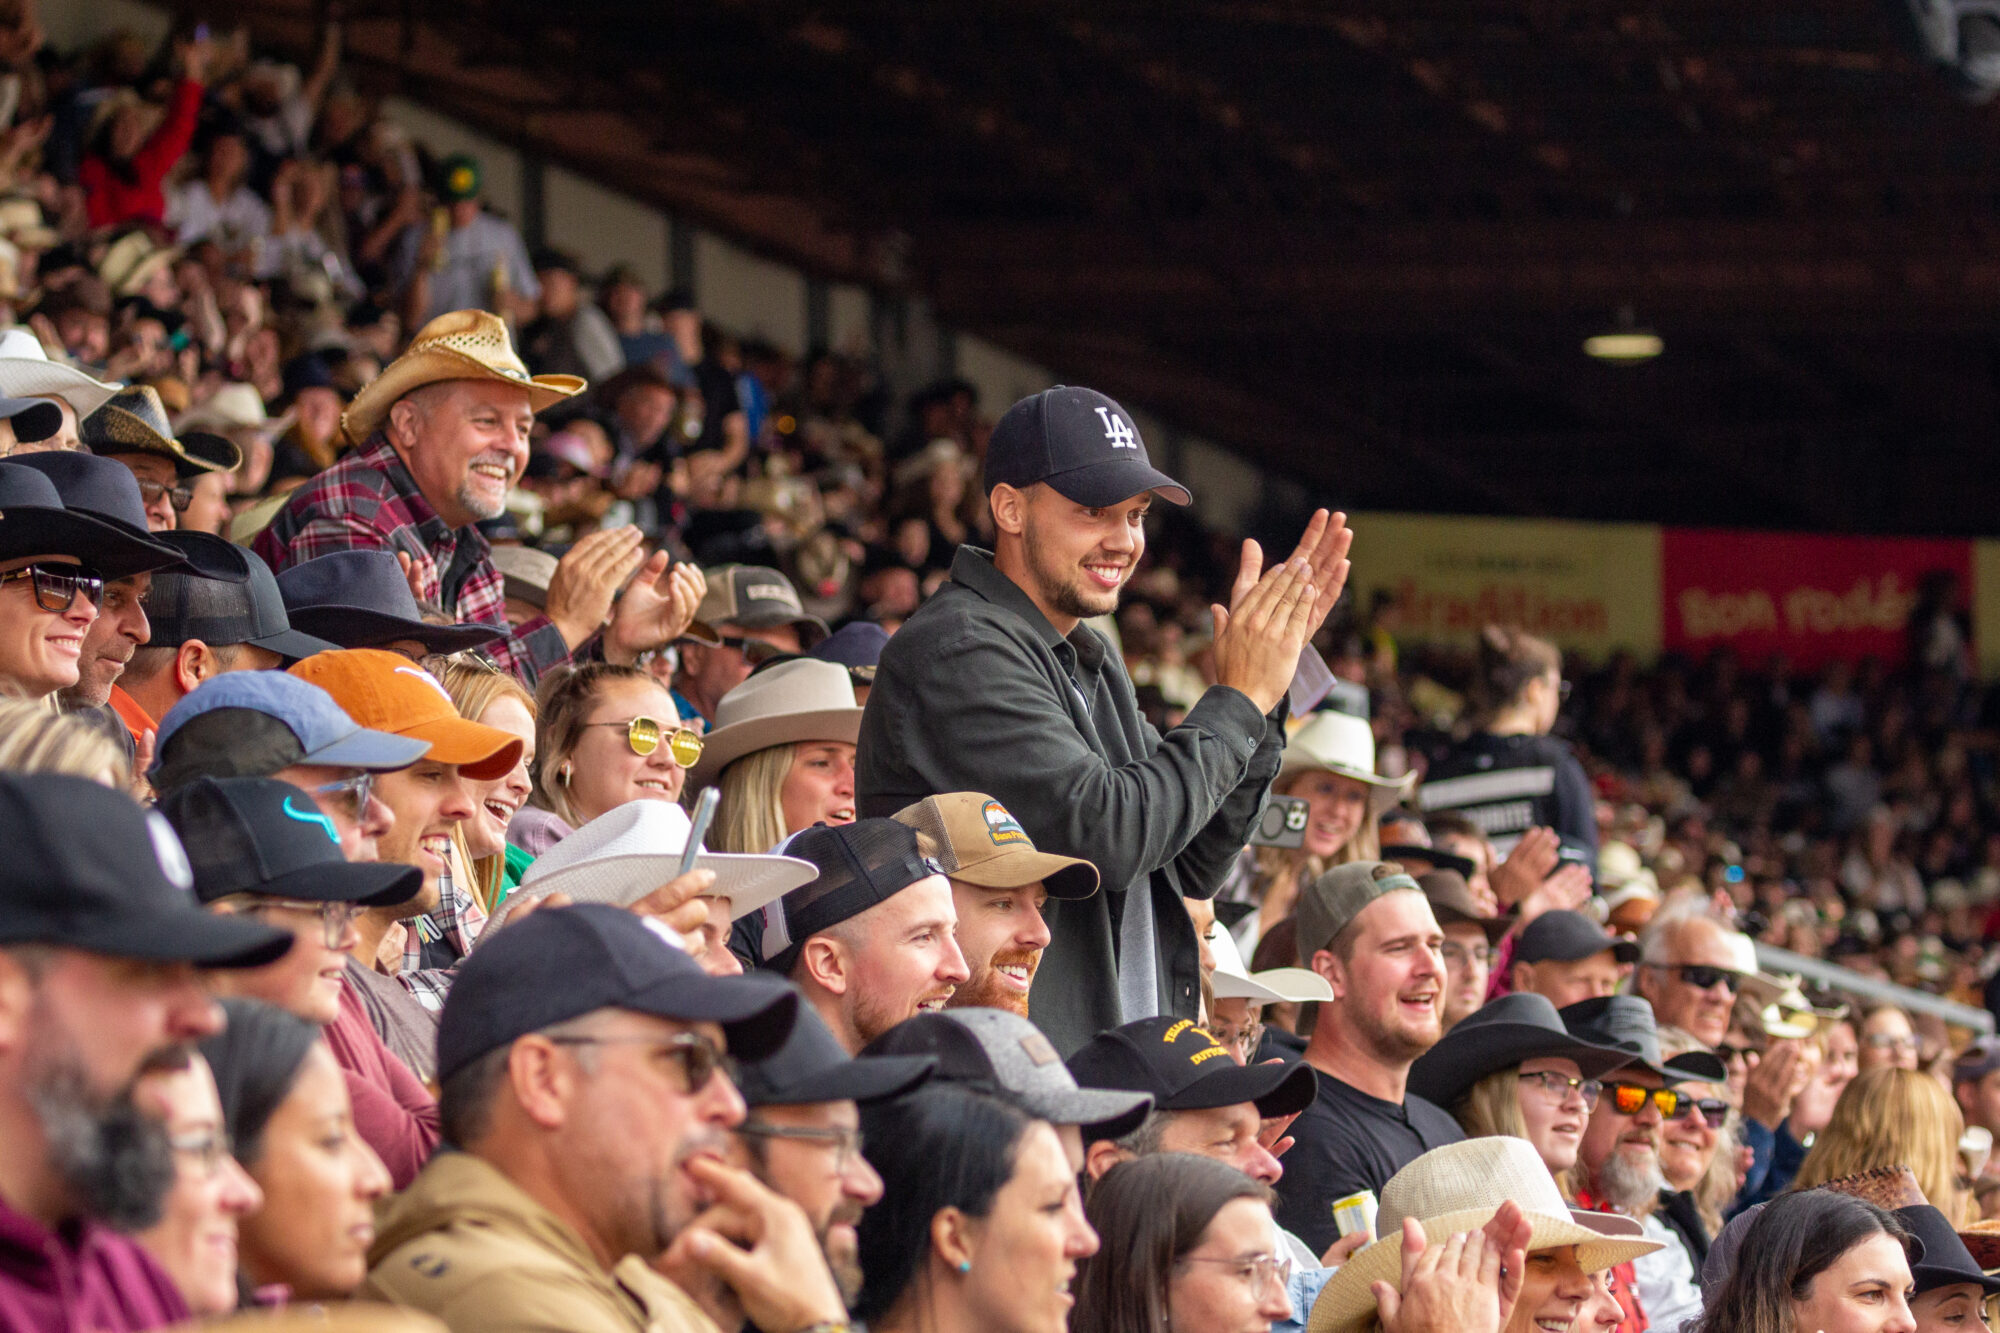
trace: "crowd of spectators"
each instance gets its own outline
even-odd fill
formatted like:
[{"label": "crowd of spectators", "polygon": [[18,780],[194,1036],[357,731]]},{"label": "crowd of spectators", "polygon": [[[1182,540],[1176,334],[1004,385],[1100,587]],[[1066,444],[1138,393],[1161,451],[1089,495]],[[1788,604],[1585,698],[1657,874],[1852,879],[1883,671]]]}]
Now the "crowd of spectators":
[{"label": "crowd of spectators", "polygon": [[[899,401],[863,348],[792,355],[715,326],[690,296],[526,245],[481,196],[480,163],[415,144],[342,77],[340,26],[326,26],[307,70],[254,55],[239,32],[49,51],[27,6],[0,20],[0,305],[0,1090],[0,1328],[132,1330],[287,1304],[425,1330],[1085,1331],[1933,1333],[1979,1327],[2000,1266],[2000,1050],[1918,994],[1994,1010],[2000,995],[2000,700],[1975,681],[1949,589],[1921,601],[1904,663],[1575,662],[1521,627],[1488,625],[1472,647],[1404,641],[1392,599],[1351,605],[1344,517],[1317,511],[1287,556],[1203,528],[1116,401],[1062,386],[998,409],[955,380]],[[1757,942],[1847,968],[1834,983],[1760,963]]]}]

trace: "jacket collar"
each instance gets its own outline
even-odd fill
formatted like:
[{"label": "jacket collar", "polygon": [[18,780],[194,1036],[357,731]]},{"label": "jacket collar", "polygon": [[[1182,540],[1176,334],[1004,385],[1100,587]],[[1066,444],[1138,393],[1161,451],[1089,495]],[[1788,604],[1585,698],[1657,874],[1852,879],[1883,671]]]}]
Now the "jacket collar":
[{"label": "jacket collar", "polygon": [[991,552],[971,545],[961,545],[955,554],[950,571],[951,579],[989,602],[1022,618],[1050,649],[1066,643],[1086,665],[1095,668],[1103,658],[1100,639],[1081,622],[1068,638],[1057,632],[1041,610],[1021,587],[997,568]]}]

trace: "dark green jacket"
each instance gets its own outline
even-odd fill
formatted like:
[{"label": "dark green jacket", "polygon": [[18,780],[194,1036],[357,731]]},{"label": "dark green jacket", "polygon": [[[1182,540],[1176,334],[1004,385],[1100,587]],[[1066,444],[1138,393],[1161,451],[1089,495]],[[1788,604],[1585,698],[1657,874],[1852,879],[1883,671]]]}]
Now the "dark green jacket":
[{"label": "dark green jacket", "polygon": [[1132,1016],[1121,1015],[1116,977],[1119,916],[1137,904],[1154,914],[1160,1013],[1193,1018],[1198,1009],[1198,952],[1192,926],[1179,897],[1212,897],[1247,840],[1264,794],[1280,765],[1286,704],[1264,717],[1240,691],[1209,688],[1180,725],[1163,736],[1141,717],[1123,662],[1102,635],[1084,625],[1061,637],[1022,590],[994,567],[989,552],[961,546],[948,581],[891,639],[883,653],[860,733],[857,782],[861,815],[888,815],[930,794],[982,791],[1008,807],[1041,850],[1088,859],[1099,868],[1104,890],[1086,901],[1048,903],[1051,937],[1031,993],[1031,1015],[1066,1057],[1100,1031]]}]

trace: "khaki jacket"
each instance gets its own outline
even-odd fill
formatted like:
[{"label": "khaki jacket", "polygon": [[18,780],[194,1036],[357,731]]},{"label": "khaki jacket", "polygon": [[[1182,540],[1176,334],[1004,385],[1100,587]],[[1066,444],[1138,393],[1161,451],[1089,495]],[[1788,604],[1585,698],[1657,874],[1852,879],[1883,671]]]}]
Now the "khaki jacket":
[{"label": "khaki jacket", "polygon": [[528,1196],[492,1165],[469,1153],[445,1151],[433,1159],[404,1193],[386,1202],[378,1218],[378,1235],[369,1255],[370,1273],[361,1295],[420,1310],[440,1318],[455,1333],[719,1333],[714,1324],[679,1288],[631,1255],[607,1273],[575,1231]]}]

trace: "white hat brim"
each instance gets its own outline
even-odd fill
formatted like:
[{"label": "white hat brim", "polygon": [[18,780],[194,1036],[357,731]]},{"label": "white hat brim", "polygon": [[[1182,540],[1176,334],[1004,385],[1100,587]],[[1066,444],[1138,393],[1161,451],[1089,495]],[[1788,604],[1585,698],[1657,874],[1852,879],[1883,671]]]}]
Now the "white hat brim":
[{"label": "white hat brim", "polygon": [[[488,923],[488,930],[504,924],[516,904],[563,892],[575,901],[630,906],[677,876],[680,858],[678,853],[636,853],[593,858],[551,872],[517,886]],[[753,912],[817,877],[818,867],[802,859],[776,855],[702,852],[696,857],[695,868],[713,872],[717,879],[708,896],[725,897],[731,901],[731,920]]]},{"label": "white hat brim", "polygon": [[703,755],[688,775],[689,783],[699,786],[716,781],[725,767],[738,758],[776,745],[821,742],[857,743],[864,708],[840,708],[771,714],[721,727],[705,735]]},{"label": "white hat brim", "polygon": [[[1377,1307],[1370,1285],[1379,1280],[1401,1290],[1401,1230],[1366,1245],[1333,1274],[1314,1303],[1307,1326],[1307,1333],[1354,1333],[1376,1315]],[[1662,1248],[1662,1242],[1640,1238],[1612,1237],[1567,1217],[1559,1218],[1542,1212],[1526,1212],[1531,1229],[1528,1251],[1576,1246],[1579,1265],[1587,1276]],[[1448,1213],[1420,1221],[1428,1244],[1435,1245],[1456,1233],[1473,1231],[1485,1226],[1499,1209],[1498,1205]]]},{"label": "white hat brim", "polygon": [[57,362],[20,358],[0,358],[0,396],[15,397],[60,398],[69,405],[79,419],[90,415],[120,392],[119,387],[103,384],[76,368]]},{"label": "white hat brim", "polygon": [[1263,1003],[1296,1003],[1329,1002],[1334,998],[1329,983],[1317,974],[1303,968],[1283,967],[1247,974],[1226,973],[1218,969],[1211,979],[1215,998],[1248,998]]}]

